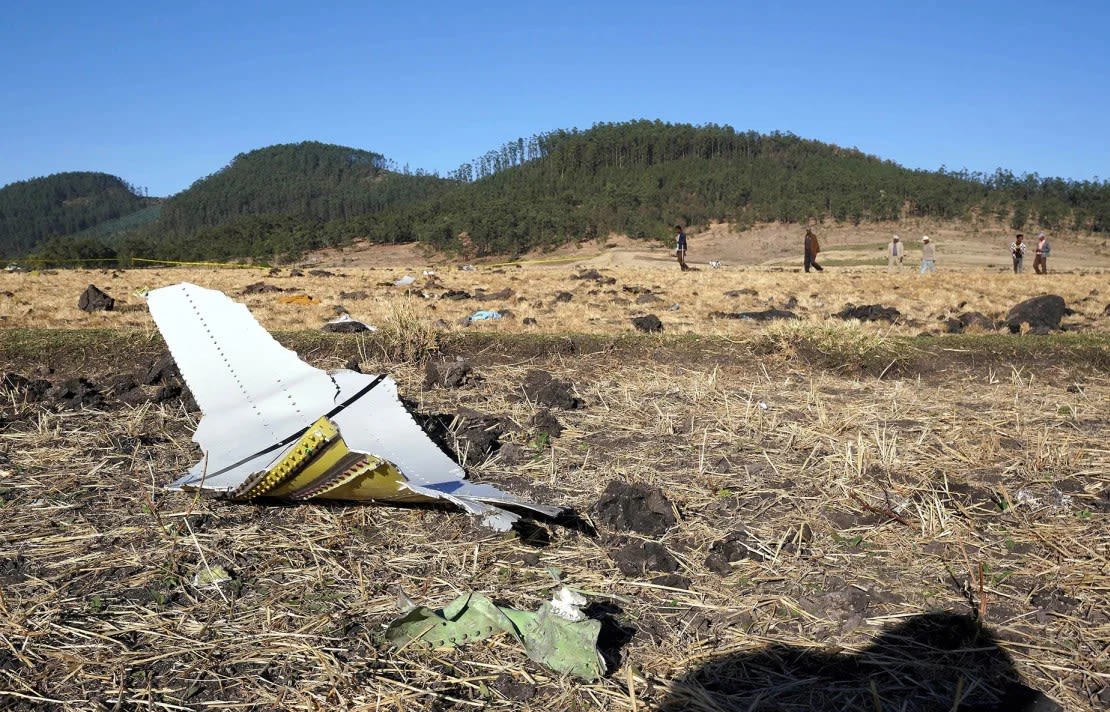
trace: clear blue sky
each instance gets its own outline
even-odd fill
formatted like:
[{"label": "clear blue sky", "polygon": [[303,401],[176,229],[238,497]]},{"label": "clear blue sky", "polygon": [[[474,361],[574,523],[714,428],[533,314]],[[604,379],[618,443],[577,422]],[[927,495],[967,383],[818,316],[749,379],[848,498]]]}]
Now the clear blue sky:
[{"label": "clear blue sky", "polygon": [[488,2],[309,2],[236,0],[165,3],[144,1],[4,0],[0,17],[0,184],[67,170],[99,170],[115,174],[155,195],[170,195],[224,166],[238,153],[277,143],[316,140],[377,151],[403,165],[446,172],[508,140],[544,131],[640,118],[677,122],[729,124],[740,130],[784,131],[865,151],[914,168],[994,171],[996,167],[1075,179],[1110,178],[1110,4],[1107,0],[879,2],[797,0],[793,2]]}]

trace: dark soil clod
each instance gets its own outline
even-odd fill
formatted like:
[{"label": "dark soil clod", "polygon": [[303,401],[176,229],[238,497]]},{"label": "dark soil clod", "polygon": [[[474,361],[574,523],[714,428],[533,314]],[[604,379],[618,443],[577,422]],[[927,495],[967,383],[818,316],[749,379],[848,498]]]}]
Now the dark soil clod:
[{"label": "dark soil clod", "polygon": [[91,283],[79,298],[78,307],[82,310],[87,312],[102,311],[112,311],[115,306],[115,300],[110,296]]},{"label": "dark soil clod", "polygon": [[599,521],[615,531],[633,531],[648,535],[661,535],[677,523],[674,510],[668,499],[656,488],[613,480],[607,485],[606,489],[594,508]]},{"label": "dark soil clod", "polygon": [[857,306],[849,304],[836,314],[837,317],[845,320],[852,319],[857,319],[861,321],[884,321],[893,323],[902,317],[901,313],[895,307],[887,307],[877,304]]},{"label": "dark soil clod", "polygon": [[552,439],[557,438],[561,435],[564,429],[562,425],[554,414],[550,410],[544,409],[537,412],[530,421],[530,425],[534,431],[547,436]]},{"label": "dark soil clod", "polygon": [[451,389],[475,384],[481,380],[468,361],[460,358],[454,360],[430,360],[426,363],[423,387],[429,389],[437,387]]},{"label": "dark soil clod", "polygon": [[678,561],[662,544],[655,542],[634,541],[626,544],[611,554],[612,558],[620,571],[626,575],[633,576],[638,576],[650,571],[655,572],[672,573],[678,570]]},{"label": "dark soil clod", "polygon": [[710,548],[710,552],[705,561],[705,566],[710,570],[720,575],[727,575],[732,571],[730,563],[746,559],[764,560],[766,558],[759,548],[758,543],[745,531],[739,530],[716,542]]},{"label": "dark soil clod", "polygon": [[1061,320],[1065,314],[1067,309],[1064,299],[1057,295],[1042,295],[1021,302],[1010,309],[1005,319],[1005,324],[1011,333],[1018,333],[1023,323],[1028,324],[1033,333],[1040,334],[1059,329]]},{"label": "dark soil clod", "polygon": [[631,320],[634,327],[640,331],[650,333],[663,332],[663,325],[659,318],[655,315],[650,314],[643,316],[634,318]]},{"label": "dark soil clod", "polygon": [[568,383],[554,378],[549,372],[538,370],[531,370],[526,373],[521,387],[527,399],[539,405],[567,410],[572,410],[582,407],[583,402],[574,395],[572,386]]}]

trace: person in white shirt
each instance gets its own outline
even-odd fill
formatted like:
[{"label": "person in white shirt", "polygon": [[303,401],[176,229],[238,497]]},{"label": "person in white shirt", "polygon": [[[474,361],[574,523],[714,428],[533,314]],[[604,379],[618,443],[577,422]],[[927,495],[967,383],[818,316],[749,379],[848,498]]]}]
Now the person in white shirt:
[{"label": "person in white shirt", "polygon": [[935,248],[932,244],[928,236],[923,236],[922,241],[922,260],[920,269],[920,273],[923,274],[930,272],[935,272]]},{"label": "person in white shirt", "polygon": [[1040,274],[1047,274],[1047,257],[1050,252],[1050,247],[1045,233],[1041,232],[1038,236],[1038,240],[1035,249],[1035,255],[1033,264],[1035,273]]},{"label": "person in white shirt", "polygon": [[901,267],[904,256],[904,248],[898,235],[894,235],[891,242],[888,245],[887,251],[888,259],[888,271],[894,271]]}]

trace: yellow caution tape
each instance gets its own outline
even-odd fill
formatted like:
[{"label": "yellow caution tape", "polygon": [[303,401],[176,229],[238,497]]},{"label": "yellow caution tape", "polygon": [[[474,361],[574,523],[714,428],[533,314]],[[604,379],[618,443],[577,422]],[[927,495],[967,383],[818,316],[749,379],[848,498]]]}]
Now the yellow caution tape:
[{"label": "yellow caution tape", "polygon": [[581,255],[539,260],[522,260],[480,265],[483,267],[500,267],[518,265],[549,264],[553,264],[573,262],[591,259],[599,256],[604,253],[599,252],[586,256]]},{"label": "yellow caution tape", "polygon": [[270,269],[269,265],[261,264],[229,263],[195,261],[183,261],[165,260],[141,258],[131,258],[131,262],[137,262],[153,264],[163,264],[179,266],[201,266],[222,268],[243,269]]}]

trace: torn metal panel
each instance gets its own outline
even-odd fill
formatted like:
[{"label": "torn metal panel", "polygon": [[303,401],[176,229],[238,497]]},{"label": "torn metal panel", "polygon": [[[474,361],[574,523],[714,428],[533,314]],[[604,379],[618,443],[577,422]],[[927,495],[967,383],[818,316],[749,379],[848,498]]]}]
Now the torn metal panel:
[{"label": "torn metal panel", "polygon": [[499,633],[508,634],[523,644],[529,657],[553,670],[589,681],[596,680],[605,673],[604,660],[597,648],[601,627],[601,621],[587,618],[580,608],[587,603],[581,595],[564,588],[555,593],[552,601],[543,603],[537,612],[529,612],[496,605],[486,596],[476,593],[463,594],[439,611],[412,605],[405,596],[409,610],[388,625],[384,634],[385,640],[398,647],[417,644],[438,648],[453,648],[460,644],[482,640]]},{"label": "torn metal panel", "polygon": [[344,370],[328,373],[308,365],[264,330],[245,307],[220,292],[184,283],[151,291],[148,296],[149,309],[204,416],[193,437],[206,456],[170,487],[176,489],[204,489],[245,500],[264,496],[296,500],[329,499],[410,502],[447,500],[483,518],[484,523],[499,531],[508,530],[519,516],[497,505],[521,507],[555,517],[562,508],[532,503],[488,485],[466,482],[464,470],[432,442],[401,403],[393,379]]}]

